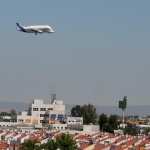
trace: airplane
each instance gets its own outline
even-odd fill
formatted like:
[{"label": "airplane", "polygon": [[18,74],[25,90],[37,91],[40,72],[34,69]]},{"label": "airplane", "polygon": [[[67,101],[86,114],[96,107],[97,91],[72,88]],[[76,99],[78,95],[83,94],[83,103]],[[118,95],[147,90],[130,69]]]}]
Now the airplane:
[{"label": "airplane", "polygon": [[23,32],[30,33],[34,33],[36,35],[39,33],[54,33],[55,32],[52,28],[51,26],[47,25],[39,25],[27,26],[23,26],[18,23],[16,23],[17,27],[17,30]]}]

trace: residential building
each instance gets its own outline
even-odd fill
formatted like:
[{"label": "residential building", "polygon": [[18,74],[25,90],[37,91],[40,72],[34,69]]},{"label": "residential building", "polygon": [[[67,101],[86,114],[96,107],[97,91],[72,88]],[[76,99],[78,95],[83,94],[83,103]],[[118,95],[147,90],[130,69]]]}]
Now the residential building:
[{"label": "residential building", "polygon": [[62,100],[54,100],[52,103],[46,104],[42,101],[44,100],[35,99],[32,104],[31,107],[31,113],[32,117],[37,118],[38,124],[40,124],[44,123],[45,119],[45,118],[49,118],[49,120],[59,120],[59,119],[61,120],[65,114],[65,105],[64,105]]},{"label": "residential building", "polygon": [[60,124],[50,124],[49,127],[50,130],[60,130],[58,131],[62,130],[66,130],[67,128],[67,124],[62,124],[58,123]]},{"label": "residential building", "polygon": [[83,131],[88,133],[91,132],[99,132],[99,125],[83,125]]},{"label": "residential building", "polygon": [[82,130],[83,128],[83,117],[67,117],[66,121],[67,125],[67,128],[73,130]]},{"label": "residential building", "polygon": [[17,116],[17,123],[22,124],[31,124],[32,123],[31,116],[27,114],[29,113],[26,111],[24,111],[22,112],[18,115]]},{"label": "residential building", "polygon": [[83,117],[67,117],[67,124],[70,125],[83,125]]},{"label": "residential building", "polygon": [[29,112],[21,112],[21,114],[17,116],[17,122],[20,123],[36,125],[41,125],[47,121],[49,122],[54,121],[62,121],[64,119],[65,113],[65,105],[64,105],[62,100],[58,100],[54,99],[54,100],[48,103],[43,103],[45,102],[41,99],[34,99],[33,102],[30,107]]}]

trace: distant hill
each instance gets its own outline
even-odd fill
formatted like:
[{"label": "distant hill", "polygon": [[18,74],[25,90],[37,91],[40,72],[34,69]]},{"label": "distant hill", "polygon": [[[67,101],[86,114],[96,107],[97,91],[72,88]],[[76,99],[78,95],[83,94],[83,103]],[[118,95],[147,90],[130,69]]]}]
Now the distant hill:
[{"label": "distant hill", "polygon": [[[128,106],[126,110],[126,115],[136,115],[141,116],[150,115],[150,105],[145,105],[147,106]],[[104,113],[108,115],[113,114],[122,115],[122,111],[120,109],[119,110],[117,106],[96,106],[97,115],[98,114]],[[71,109],[74,105],[66,105],[67,111],[69,113]]]},{"label": "distant hill", "polygon": [[22,102],[12,102],[4,101],[0,101],[0,112],[4,111],[8,111],[12,109],[15,109],[17,111],[22,111],[26,109],[27,109],[28,105]]},{"label": "distant hill", "polygon": [[[0,101],[0,112],[3,111],[11,111],[9,110],[14,109],[19,112],[25,110],[27,110],[29,105],[29,103],[21,102],[12,102],[4,101]],[[148,106],[128,106],[126,112],[127,115],[140,115],[138,116],[150,115],[150,105],[146,105]],[[112,114],[116,114],[121,115],[122,112],[117,107],[113,106],[96,106],[97,113],[99,114],[104,113],[109,115]],[[71,109],[74,105],[68,104],[66,104],[66,113],[69,114]]]}]

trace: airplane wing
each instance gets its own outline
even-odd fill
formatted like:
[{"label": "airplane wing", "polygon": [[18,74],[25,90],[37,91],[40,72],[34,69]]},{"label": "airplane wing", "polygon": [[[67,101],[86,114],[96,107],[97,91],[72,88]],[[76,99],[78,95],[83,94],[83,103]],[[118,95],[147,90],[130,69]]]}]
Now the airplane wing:
[{"label": "airplane wing", "polygon": [[37,29],[31,29],[33,32],[38,33],[42,33],[44,31]]}]

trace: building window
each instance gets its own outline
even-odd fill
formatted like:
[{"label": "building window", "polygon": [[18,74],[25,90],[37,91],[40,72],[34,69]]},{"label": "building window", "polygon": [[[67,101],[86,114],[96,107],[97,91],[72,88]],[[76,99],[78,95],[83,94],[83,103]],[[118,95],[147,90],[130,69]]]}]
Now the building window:
[{"label": "building window", "polygon": [[51,120],[55,120],[56,118],[56,114],[51,114],[51,118],[50,116]]},{"label": "building window", "polygon": [[40,117],[49,117],[49,114],[40,114]]},{"label": "building window", "polygon": [[40,114],[40,117],[44,117],[44,114]]},{"label": "building window", "polygon": [[46,111],[46,108],[40,108],[40,111]]},{"label": "building window", "polygon": [[62,121],[64,120],[64,116],[62,114],[58,114],[57,120]]},{"label": "building window", "polygon": [[33,111],[38,111],[38,108],[33,108]]},{"label": "building window", "polygon": [[40,123],[44,123],[44,120],[40,120]]},{"label": "building window", "polygon": [[48,108],[48,110],[53,110],[53,108]]},{"label": "building window", "polygon": [[17,121],[22,122],[24,121],[21,119]]}]

